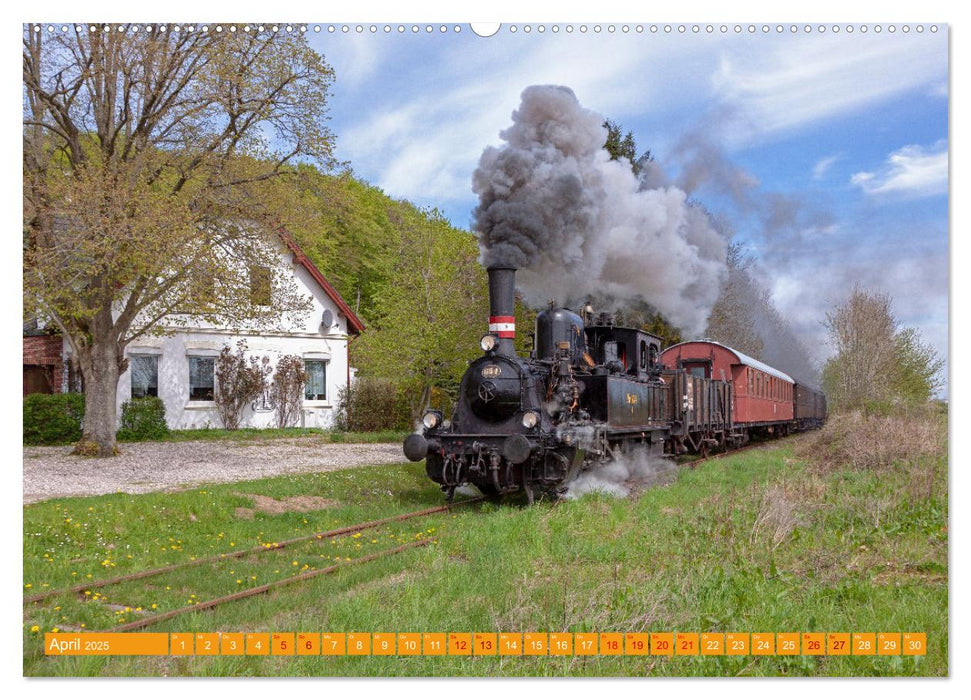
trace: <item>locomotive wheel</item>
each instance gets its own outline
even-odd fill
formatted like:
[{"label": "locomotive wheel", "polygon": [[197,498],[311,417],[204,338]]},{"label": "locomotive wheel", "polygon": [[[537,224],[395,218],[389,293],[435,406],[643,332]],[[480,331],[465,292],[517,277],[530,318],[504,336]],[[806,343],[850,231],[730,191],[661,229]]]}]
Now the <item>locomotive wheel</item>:
[{"label": "locomotive wheel", "polygon": [[483,495],[491,500],[496,501],[500,500],[500,492],[493,485],[489,484],[478,485],[477,483],[476,487]]}]

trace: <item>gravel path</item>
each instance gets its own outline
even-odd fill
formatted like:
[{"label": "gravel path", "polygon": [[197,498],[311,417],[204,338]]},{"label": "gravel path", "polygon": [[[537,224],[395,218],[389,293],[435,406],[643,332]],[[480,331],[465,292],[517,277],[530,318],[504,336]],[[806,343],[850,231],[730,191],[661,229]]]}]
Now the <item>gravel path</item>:
[{"label": "gravel path", "polygon": [[225,483],[287,474],[331,471],[344,468],[406,461],[400,444],[331,444],[312,437],[253,442],[205,441],[121,444],[121,456],[102,460],[69,456],[71,447],[25,447],[23,451],[23,502],[30,503],[53,497],[99,495],[118,492],[137,493],[179,489],[207,483]]}]

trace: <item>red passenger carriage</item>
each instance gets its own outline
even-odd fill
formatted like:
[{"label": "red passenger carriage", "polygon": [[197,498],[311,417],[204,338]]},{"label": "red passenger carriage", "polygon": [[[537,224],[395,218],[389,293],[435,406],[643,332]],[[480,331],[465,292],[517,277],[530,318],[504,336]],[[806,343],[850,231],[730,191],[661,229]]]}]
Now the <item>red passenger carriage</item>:
[{"label": "red passenger carriage", "polygon": [[695,376],[731,382],[734,388],[733,420],[736,426],[748,428],[766,427],[770,433],[777,426],[785,433],[794,417],[793,406],[795,383],[793,379],[784,373],[733,349],[716,342],[703,340],[683,342],[672,346],[661,352],[661,362],[664,368],[669,370],[682,369]]}]

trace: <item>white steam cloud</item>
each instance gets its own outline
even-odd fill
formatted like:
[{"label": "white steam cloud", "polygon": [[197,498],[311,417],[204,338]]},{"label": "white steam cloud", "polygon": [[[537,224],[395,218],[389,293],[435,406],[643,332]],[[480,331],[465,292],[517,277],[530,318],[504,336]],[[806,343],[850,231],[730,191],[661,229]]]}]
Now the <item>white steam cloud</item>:
[{"label": "white steam cloud", "polygon": [[620,300],[645,300],[688,334],[701,334],[725,273],[726,243],[702,208],[689,204],[686,192],[674,186],[652,186],[645,180],[639,181],[626,160],[612,161],[604,146],[607,136],[603,116],[582,107],[571,89],[560,86],[531,86],[522,91],[520,107],[513,114],[513,125],[499,134],[506,145],[485,148],[473,177],[473,189],[480,201],[474,213],[474,227],[479,235],[483,265],[518,268],[517,285],[531,304],[538,305],[549,299],[581,299],[592,292],[604,293]]},{"label": "white steam cloud", "polygon": [[677,477],[677,466],[670,460],[651,456],[646,450],[634,450],[615,459],[604,465],[583,473],[567,485],[567,490],[563,497],[567,499],[576,499],[588,493],[597,492],[620,498],[626,498],[631,492],[631,488],[644,488],[672,483]]}]

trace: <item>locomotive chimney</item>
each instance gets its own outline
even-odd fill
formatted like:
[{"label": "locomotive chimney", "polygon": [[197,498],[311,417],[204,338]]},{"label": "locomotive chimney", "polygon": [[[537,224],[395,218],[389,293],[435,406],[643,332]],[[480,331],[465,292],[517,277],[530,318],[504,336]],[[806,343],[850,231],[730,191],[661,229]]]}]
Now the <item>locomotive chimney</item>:
[{"label": "locomotive chimney", "polygon": [[499,338],[498,352],[504,355],[511,356],[515,355],[514,341],[515,337],[514,292],[516,270],[512,268],[498,267],[492,267],[487,270],[488,275],[490,306],[489,331]]}]

